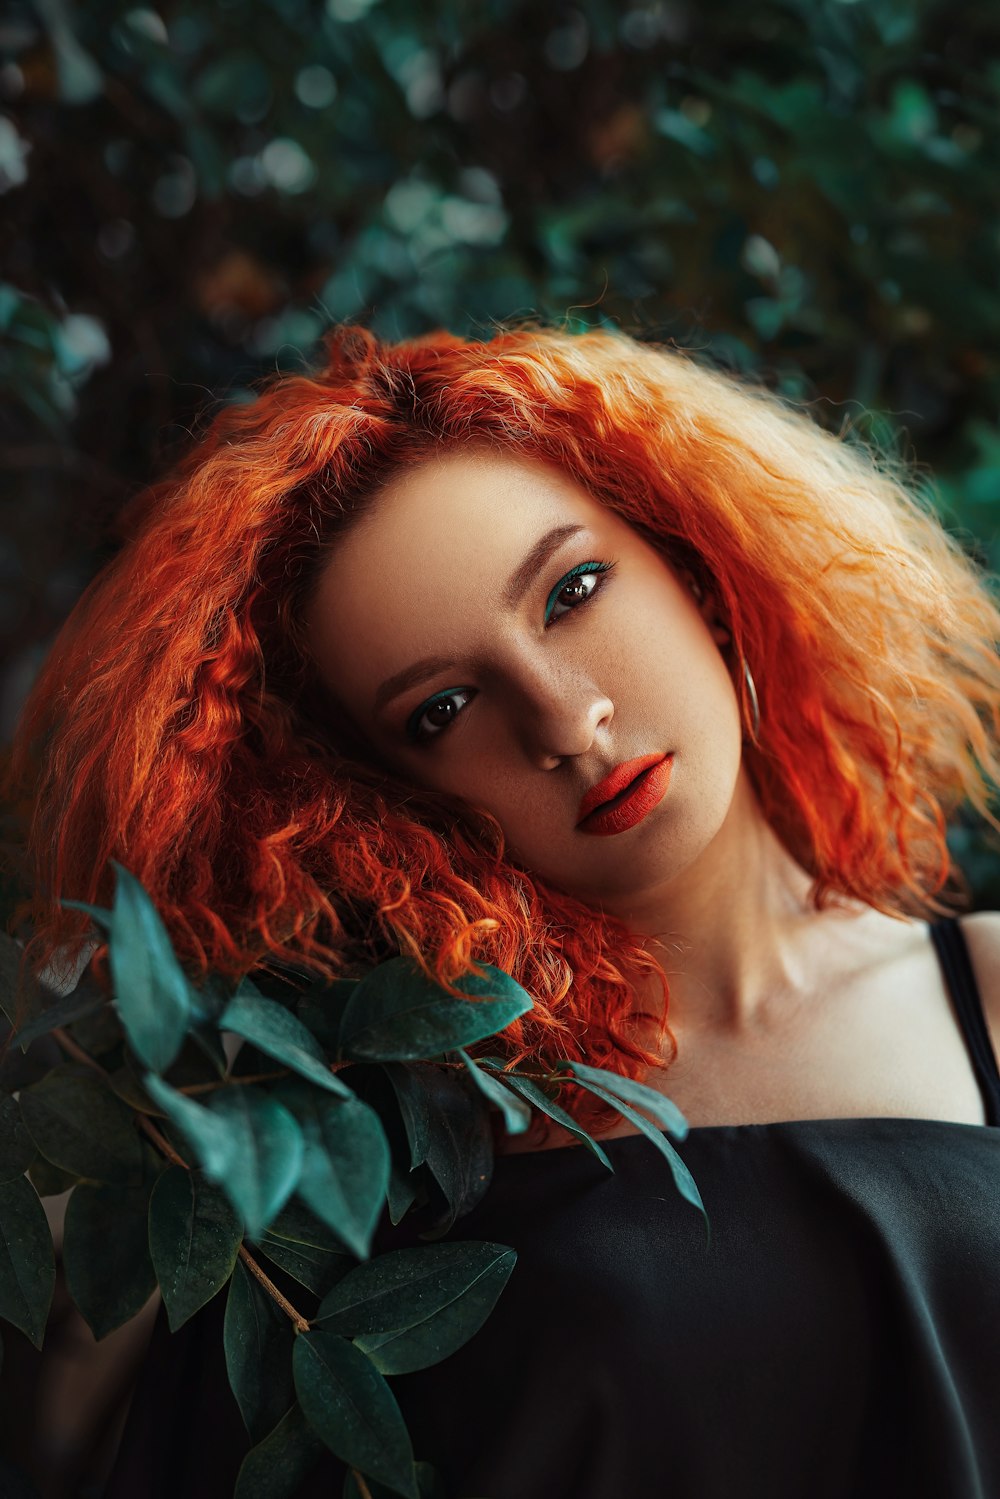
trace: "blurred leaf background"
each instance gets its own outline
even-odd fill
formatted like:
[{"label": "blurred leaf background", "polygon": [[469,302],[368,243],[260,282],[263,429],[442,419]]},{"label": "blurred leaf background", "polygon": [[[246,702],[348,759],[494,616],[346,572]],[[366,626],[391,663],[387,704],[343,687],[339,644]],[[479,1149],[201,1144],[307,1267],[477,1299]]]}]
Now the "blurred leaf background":
[{"label": "blurred leaf background", "polygon": [[[0,523],[0,739],[7,738],[36,665],[79,592],[116,544],[114,516],[122,501],[168,461],[219,402],[247,399],[249,384],[267,370],[302,367],[330,320],[360,318],[389,338],[441,326],[487,336],[497,321],[535,315],[573,327],[608,323],[645,337],[692,346],[809,403],[818,420],[914,458],[947,523],[991,568],[1000,566],[996,516],[1000,476],[1000,301],[996,292],[1000,239],[1000,7],[970,0],[583,0],[575,5],[465,0],[165,0],[157,9],[91,0],[7,0],[0,23],[0,453],[6,477]],[[1000,859],[969,827],[954,831],[978,904],[1000,905]]]}]

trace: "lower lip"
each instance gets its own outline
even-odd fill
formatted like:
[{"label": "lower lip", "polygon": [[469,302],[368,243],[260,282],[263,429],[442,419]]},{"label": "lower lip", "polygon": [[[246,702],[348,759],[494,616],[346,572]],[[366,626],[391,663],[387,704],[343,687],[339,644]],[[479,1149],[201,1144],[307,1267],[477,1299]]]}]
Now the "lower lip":
[{"label": "lower lip", "polygon": [[613,804],[592,813],[578,825],[578,831],[598,836],[607,836],[628,830],[643,820],[661,801],[667,790],[671,776],[673,760],[672,754],[638,776],[622,797]]}]

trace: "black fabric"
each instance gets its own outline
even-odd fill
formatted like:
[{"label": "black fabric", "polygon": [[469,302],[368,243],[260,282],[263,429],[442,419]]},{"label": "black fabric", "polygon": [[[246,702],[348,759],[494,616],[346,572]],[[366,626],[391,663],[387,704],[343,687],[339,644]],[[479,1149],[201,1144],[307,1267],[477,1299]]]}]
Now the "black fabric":
[{"label": "black fabric", "polygon": [[[701,1216],[678,1196],[663,1157],[643,1135],[604,1140],[614,1174],[579,1147],[500,1157],[486,1198],[447,1235],[512,1245],[519,1259],[495,1311],[468,1344],[436,1367],[390,1381],[420,1457],[438,1466],[454,1499],[866,1499],[996,1499],[1000,1492],[1000,1133],[993,1127],[909,1118],[851,1118],[695,1127],[677,1149],[697,1181],[713,1227],[708,1246]],[[161,1313],[105,1499],[226,1499],[249,1444],[224,1376],[221,1295],[173,1336]],[[1000,1082],[973,979],[946,972],[971,1050],[979,1013],[982,1076],[996,1105]],[[344,1468],[325,1453],[298,1499],[338,1499]],[[406,1220],[395,1229],[384,1220],[376,1250],[419,1242]]]},{"label": "black fabric", "polygon": [[1000,1127],[1000,1075],[983,1013],[982,1001],[972,967],[965,938],[957,918],[950,917],[931,925],[930,932],[959,1021],[965,1037],[971,1060],[985,1103],[987,1123]]}]

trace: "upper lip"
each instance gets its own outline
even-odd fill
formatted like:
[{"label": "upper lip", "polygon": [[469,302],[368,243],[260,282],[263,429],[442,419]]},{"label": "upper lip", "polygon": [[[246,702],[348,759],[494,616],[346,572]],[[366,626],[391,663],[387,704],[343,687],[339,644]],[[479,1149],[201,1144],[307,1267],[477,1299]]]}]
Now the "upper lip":
[{"label": "upper lip", "polygon": [[656,752],[620,764],[585,794],[580,804],[577,822],[581,822],[593,811],[602,804],[610,800],[626,789],[639,774],[662,761],[665,757],[664,752]]}]

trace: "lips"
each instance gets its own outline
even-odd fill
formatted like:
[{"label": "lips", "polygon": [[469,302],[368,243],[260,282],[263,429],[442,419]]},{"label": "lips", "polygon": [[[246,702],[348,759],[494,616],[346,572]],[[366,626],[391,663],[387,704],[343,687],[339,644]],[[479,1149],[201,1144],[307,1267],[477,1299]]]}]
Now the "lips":
[{"label": "lips", "polygon": [[645,771],[658,764],[666,758],[663,753],[653,753],[621,764],[600,782],[589,790],[582,799],[578,814],[578,825],[593,812],[623,792]]}]

